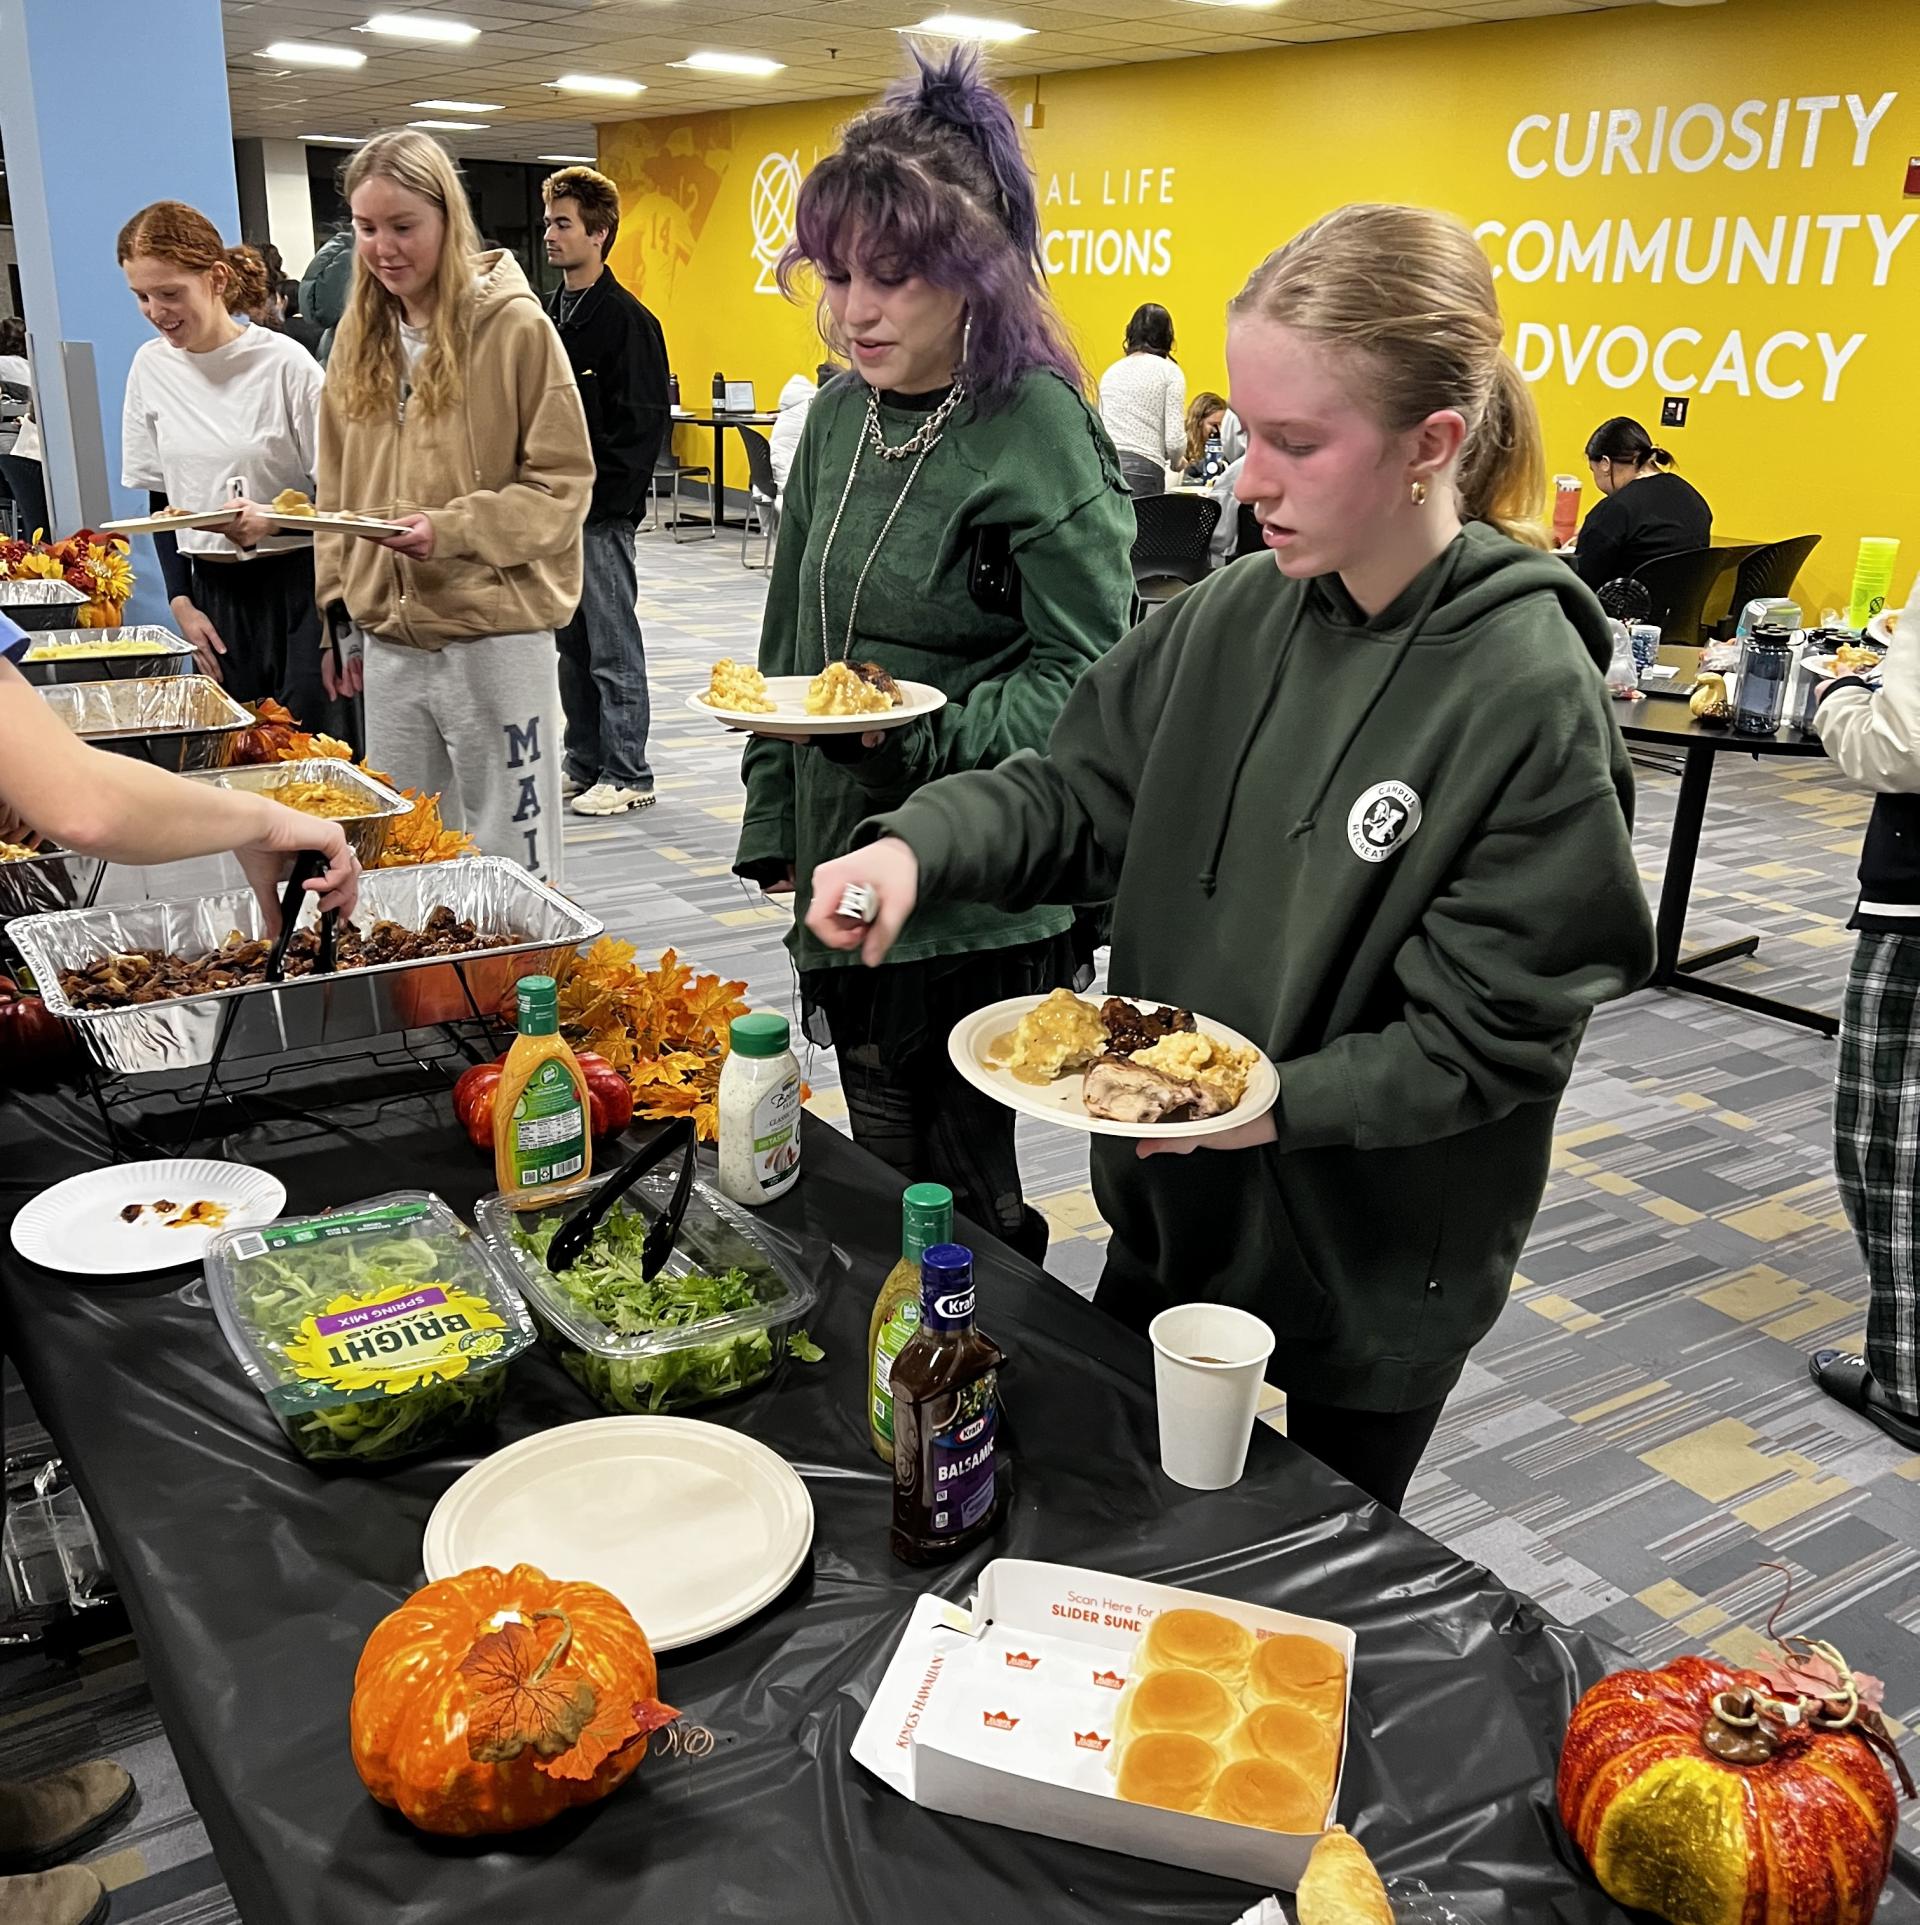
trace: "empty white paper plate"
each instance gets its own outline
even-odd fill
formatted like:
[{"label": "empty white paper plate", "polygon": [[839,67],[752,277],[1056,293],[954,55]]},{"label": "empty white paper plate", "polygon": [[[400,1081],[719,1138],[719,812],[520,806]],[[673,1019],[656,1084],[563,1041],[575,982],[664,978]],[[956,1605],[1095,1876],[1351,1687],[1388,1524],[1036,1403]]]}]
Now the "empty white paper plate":
[{"label": "empty white paper plate", "polygon": [[[164,1159],[104,1166],[66,1180],[41,1193],[17,1213],[12,1226],[12,1244],[23,1257],[52,1269],[83,1275],[132,1275],[200,1261],[219,1230],[268,1223],[279,1217],[286,1204],[285,1185],[267,1172],[242,1164],[218,1160]],[[174,1224],[196,1204],[213,1204],[225,1213],[217,1221]]]},{"label": "empty white paper plate", "polygon": [[531,1563],[556,1580],[595,1582],[619,1597],[637,1619],[656,1653],[687,1645],[737,1626],[774,1600],[797,1573],[810,1547],[815,1522],[809,1492],[790,1465],[763,1444],[715,1424],[668,1416],[622,1415],[577,1422],[524,1439],[477,1464],[446,1491],[429,1520],[423,1553],[426,1576],[435,1581],[477,1567]]}]

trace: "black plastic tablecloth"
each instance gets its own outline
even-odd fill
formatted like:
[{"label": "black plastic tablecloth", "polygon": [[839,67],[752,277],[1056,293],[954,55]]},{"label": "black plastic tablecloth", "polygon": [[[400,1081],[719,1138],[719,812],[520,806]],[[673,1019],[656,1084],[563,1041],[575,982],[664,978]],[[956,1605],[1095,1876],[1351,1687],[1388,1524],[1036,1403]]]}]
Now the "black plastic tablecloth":
[{"label": "black plastic tablecloth", "polygon": [[[808,1322],[829,1357],[705,1415],[769,1443],[806,1478],[818,1520],[810,1561],[778,1602],[732,1633],[662,1659],[662,1695],[718,1738],[708,1757],[650,1756],[631,1784],[594,1809],[509,1841],[455,1845],[424,1838],[367,1798],[349,1760],[347,1714],[353,1669],[368,1631],[421,1581],[421,1538],[432,1504],[474,1457],[449,1454],[375,1475],[319,1474],[299,1462],[225,1350],[195,1271],[122,1283],[67,1280],[0,1253],[8,1342],[41,1415],[77,1475],[125,1594],[168,1734],[243,1916],[259,1925],[542,1925],[551,1920],[813,1922],[882,1925],[941,1914],[998,1920],[1230,1922],[1259,1895],[1250,1887],[920,1810],[851,1763],[847,1748],[915,1596],[930,1585],[962,1599],[986,1557],[1019,1554],[1147,1577],[1339,1620],[1358,1638],[1342,1817],[1388,1872],[1419,1877],[1473,1922],[1620,1919],[1573,1858],[1551,1809],[1552,1772],[1571,1703],[1616,1658],[1360,1496],[1262,1425],[1244,1482],[1224,1494],[1186,1493],[1158,1473],[1149,1355],[1143,1342],[997,1245],[980,1249],[980,1320],[1011,1356],[1004,1383],[1018,1479],[1012,1515],[988,1547],[933,1577],[899,1566],[888,1552],[889,1482],[866,1442],[862,1382],[868,1310],[899,1243],[899,1180],[846,1141],[808,1120],[802,1183],[769,1214],[845,1255],[839,1285]],[[433,1104],[406,1102],[350,1141],[235,1139],[229,1149],[280,1174],[298,1212],[419,1185],[467,1210],[490,1174]],[[0,1214],[100,1156],[98,1125],[76,1105],[0,1102]],[[594,1414],[590,1401],[540,1352],[517,1362],[495,1443]],[[1920,1868],[1903,1859],[1882,1917],[1920,1918]]]}]

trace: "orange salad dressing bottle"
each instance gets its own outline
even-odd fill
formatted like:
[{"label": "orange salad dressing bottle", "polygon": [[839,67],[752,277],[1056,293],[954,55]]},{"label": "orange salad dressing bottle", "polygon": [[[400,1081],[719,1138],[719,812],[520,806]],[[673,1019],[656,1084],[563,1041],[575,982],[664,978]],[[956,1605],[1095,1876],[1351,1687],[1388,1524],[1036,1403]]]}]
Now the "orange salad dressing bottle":
[{"label": "orange salad dressing bottle", "polygon": [[583,1181],[591,1170],[591,1107],[585,1076],[573,1052],[559,1033],[556,982],[549,976],[527,976],[517,983],[518,1035],[505,1060],[493,1108],[497,1186],[504,1192],[538,1192]]}]

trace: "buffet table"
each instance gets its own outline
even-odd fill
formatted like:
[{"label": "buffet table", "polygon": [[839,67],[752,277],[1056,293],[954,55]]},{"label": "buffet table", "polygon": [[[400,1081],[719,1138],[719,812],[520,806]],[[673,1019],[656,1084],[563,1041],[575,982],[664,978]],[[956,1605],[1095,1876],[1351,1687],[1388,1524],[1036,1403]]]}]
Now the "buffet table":
[{"label": "buffet table", "polygon": [[[1573,1860],[1550,1803],[1557,1744],[1574,1698],[1617,1659],[1358,1495],[1261,1426],[1244,1483],[1224,1494],[1187,1493],[1159,1475],[1147,1345],[1000,1247],[980,1248],[980,1321],[1010,1354],[1005,1386],[1018,1489],[1010,1520],[987,1548],[941,1574],[914,1575],[888,1556],[889,1483],[867,1444],[861,1389],[869,1305],[898,1248],[900,1181],[833,1131],[808,1120],[803,1181],[769,1215],[845,1256],[837,1285],[807,1321],[828,1357],[704,1414],[771,1444],[807,1479],[818,1523],[809,1564],[778,1601],[733,1633],[662,1659],[660,1693],[716,1738],[708,1756],[654,1755],[613,1799],[545,1830],[472,1846],[427,1840],[367,1798],[348,1759],[345,1722],[355,1662],[370,1628],[420,1582],[421,1535],[435,1500],[474,1457],[446,1455],[377,1475],[320,1475],[294,1458],[216,1331],[197,1271],[110,1285],[70,1282],[0,1252],[0,1305],[28,1391],[80,1482],[124,1592],[174,1749],[243,1916],[262,1925],[465,1925],[472,1920],[797,1920],[876,1925],[943,1912],[992,1919],[1233,1921],[1258,1895],[1247,1886],[934,1814],[888,1791],[849,1760],[847,1747],[917,1592],[932,1585],[961,1598],[986,1557],[1016,1554],[1139,1574],[1339,1620],[1359,1637],[1342,1816],[1392,1874],[1422,1878],[1470,1922],[1622,1919]],[[283,1177],[296,1213],[417,1184],[468,1212],[489,1175],[434,1100],[407,1096],[354,1133],[273,1143],[274,1124],[227,1147]],[[0,1218],[55,1179],[99,1160],[98,1123],[68,1099],[0,1102]],[[595,1411],[542,1350],[516,1363],[496,1443]],[[1880,1918],[1920,1919],[1920,1864],[1901,1861]]]}]

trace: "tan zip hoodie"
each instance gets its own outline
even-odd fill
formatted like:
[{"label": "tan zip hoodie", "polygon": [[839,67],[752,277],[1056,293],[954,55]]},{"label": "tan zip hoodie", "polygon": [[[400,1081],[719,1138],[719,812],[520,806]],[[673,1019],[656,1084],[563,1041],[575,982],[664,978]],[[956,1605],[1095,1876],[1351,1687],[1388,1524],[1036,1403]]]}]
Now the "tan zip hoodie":
[{"label": "tan zip hoodie", "polygon": [[346,418],[322,390],[316,504],[385,517],[419,510],[432,520],[436,544],[430,561],[411,560],[362,537],[321,533],[314,538],[319,605],[343,600],[357,626],[388,641],[433,650],[467,639],[558,628],[572,617],[582,593],[581,532],[595,473],[581,400],[560,339],[512,255],[496,249],[475,258],[480,278],[462,401],[449,412]]}]

